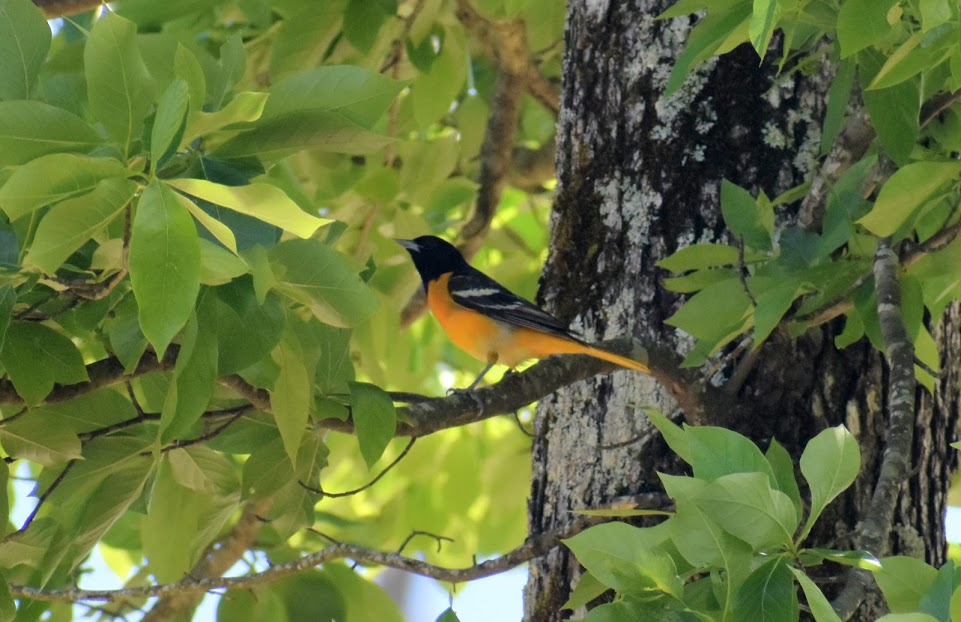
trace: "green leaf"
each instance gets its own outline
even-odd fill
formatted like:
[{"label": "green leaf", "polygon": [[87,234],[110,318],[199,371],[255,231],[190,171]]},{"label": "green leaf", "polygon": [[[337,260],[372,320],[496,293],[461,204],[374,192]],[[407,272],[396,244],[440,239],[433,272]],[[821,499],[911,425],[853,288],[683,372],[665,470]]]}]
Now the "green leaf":
[{"label": "green leaf", "polygon": [[0,99],[11,100],[29,99],[37,82],[38,75],[49,50],[51,41],[51,31],[41,11],[30,0],[0,0]]},{"label": "green leaf", "polygon": [[378,461],[396,431],[397,419],[396,410],[390,397],[381,389],[371,384],[358,382],[349,382],[351,413],[354,423],[361,453],[369,469]]},{"label": "green leaf", "polygon": [[738,279],[730,279],[710,286],[702,290],[689,299],[677,312],[664,322],[677,327],[697,338],[707,340],[715,340],[743,325],[749,317],[752,304],[746,293],[742,284]]},{"label": "green leaf", "polygon": [[341,395],[349,392],[347,383],[355,378],[354,368],[350,355],[350,344],[351,330],[333,327],[325,324],[320,324],[319,329],[321,333],[320,340],[323,345],[318,362],[315,377],[317,388],[324,395]]},{"label": "green leaf", "polygon": [[873,572],[877,572],[881,567],[880,561],[870,553],[865,551],[816,548],[814,549],[803,549],[798,556],[805,565],[816,565],[826,559],[841,564]]},{"label": "green leaf", "polygon": [[749,282],[756,299],[757,305],[754,311],[754,348],[759,347],[776,328],[793,303],[804,290],[804,285],[793,279],[777,279],[772,277],[773,285],[759,293],[754,291],[760,277],[756,277]]},{"label": "green leaf", "polygon": [[150,154],[152,161],[152,165],[155,169],[177,149],[184,131],[184,126],[189,104],[189,87],[185,80],[178,78],[171,82],[157,102],[157,110],[151,132]]},{"label": "green leaf", "polygon": [[347,615],[343,622],[404,622],[404,618],[394,600],[378,585],[372,581],[363,577],[352,569],[340,564],[325,564],[323,571],[324,575],[335,585],[338,591],[343,597],[347,607]]},{"label": "green leaf", "polygon": [[725,179],[722,183],[721,190],[721,208],[725,223],[732,232],[743,239],[746,244],[757,249],[765,250],[770,248],[774,222],[773,210],[770,205],[762,206],[747,191]]},{"label": "green leaf", "polygon": [[449,608],[444,611],[436,618],[435,622],[460,622],[460,620],[452,608]]},{"label": "green leaf", "polygon": [[[379,0],[349,0],[344,15],[343,33],[346,39],[359,51],[363,53],[369,52],[377,38],[380,29],[389,16],[396,12],[396,2]],[[389,9],[393,5],[393,12]]]},{"label": "green leaf", "polygon": [[178,193],[172,193],[180,203],[216,240],[233,253],[237,253],[236,239],[231,229],[221,221],[215,218],[202,209],[195,203],[187,197]]},{"label": "green leaf", "polygon": [[596,579],[590,572],[585,572],[580,578],[572,591],[570,596],[566,602],[560,608],[574,610],[584,606],[608,590],[609,588]]},{"label": "green leaf", "polygon": [[916,32],[906,39],[888,56],[886,61],[878,71],[866,89],[870,90],[886,88],[900,83],[910,78],[931,66],[934,53],[938,50],[933,50],[927,47],[919,47],[925,35],[921,32]]},{"label": "green leaf", "polygon": [[207,285],[223,285],[249,272],[249,268],[246,262],[236,255],[229,252],[219,245],[201,237],[200,241],[201,253],[201,283]]},{"label": "green leaf", "polygon": [[282,439],[277,435],[267,441],[263,441],[256,445],[244,465],[243,469],[242,488],[246,499],[260,499],[272,496],[295,477],[293,467],[285,449]]},{"label": "green leaf", "polygon": [[[6,579],[0,576],[0,621],[5,622],[11,622],[15,619],[17,612],[17,603],[14,599],[11,593]],[[4,465],[3,470],[6,470],[6,465]]]},{"label": "green leaf", "polygon": [[280,621],[289,620],[280,594],[278,594],[271,584],[255,586],[251,589],[229,590],[219,601],[217,608],[217,621],[224,622],[246,619],[255,620],[275,620]]},{"label": "green leaf", "polygon": [[136,417],[137,413],[129,398],[110,388],[105,388],[78,396],[66,401],[43,405],[30,411],[38,418],[46,420],[61,429],[67,430],[74,434],[79,434],[105,427]]},{"label": "green leaf", "polygon": [[198,508],[190,492],[179,484],[173,476],[169,460],[165,455],[157,470],[146,518],[143,522],[141,537],[144,555],[149,562],[150,571],[159,582],[170,582],[178,580],[188,573],[199,552],[192,550],[191,545],[199,516]]},{"label": "green leaf", "polygon": [[754,472],[725,475],[708,484],[698,495],[695,501],[706,512],[726,531],[748,543],[756,550],[777,547],[791,546],[798,521],[798,516],[793,504],[787,495],[771,487],[771,479],[767,474]]},{"label": "green leaf", "polygon": [[463,31],[447,28],[443,32],[441,47],[436,57],[431,64],[428,71],[420,73],[412,84],[409,97],[414,117],[418,126],[424,128],[435,122],[449,111],[454,100],[462,90],[467,76],[468,63]]},{"label": "green leaf", "polygon": [[851,96],[855,75],[856,64],[854,59],[847,59],[840,62],[828,92],[828,101],[822,129],[820,148],[821,155],[826,155],[831,149],[841,130]]},{"label": "green leaf", "polygon": [[687,435],[687,431],[671,421],[663,413],[656,409],[652,408],[644,408],[643,411],[650,421],[661,433],[665,441],[671,450],[683,460],[689,464],[691,464],[693,460],[690,444]]},{"label": "green leaf", "polygon": [[720,477],[734,473],[750,473],[757,472],[767,474],[773,486],[777,483],[769,463],[755,444],[745,437],[731,430],[725,428],[709,426],[695,426],[685,429],[691,453],[691,464],[695,477],[709,483]]},{"label": "green leaf", "polygon": [[84,63],[89,101],[91,112],[103,125],[111,137],[119,142],[123,153],[129,153],[131,144],[140,136],[144,120],[154,99],[153,82],[143,61],[137,41],[136,26],[131,22],[108,10],[105,15],[95,22],[84,50]]},{"label": "green leaf", "polygon": [[201,65],[196,56],[188,49],[178,42],[174,58],[175,75],[186,82],[188,86],[189,109],[195,111],[201,111],[206,98],[206,79]]},{"label": "green leaf", "polygon": [[239,489],[236,467],[228,457],[203,445],[194,445],[183,449],[177,449],[166,453],[168,458],[174,479],[181,485],[191,490],[208,495],[231,495]]},{"label": "green leaf", "polygon": [[270,394],[271,409],[274,415],[285,448],[293,466],[297,468],[297,456],[308,418],[313,389],[301,344],[293,332],[288,331],[273,352],[273,359],[280,370]]},{"label": "green leaf", "polygon": [[349,605],[334,583],[323,573],[315,570],[308,570],[274,582],[273,587],[283,598],[287,614],[286,620],[320,621],[333,620],[347,622],[347,612]]},{"label": "green leaf", "polygon": [[753,0],[753,8],[749,28],[749,34],[752,45],[762,59],[764,58],[779,17],[779,0]]},{"label": "green leaf", "polygon": [[813,582],[803,570],[788,566],[801,586],[806,598],[808,606],[816,622],[841,622],[841,619],[833,609],[830,603],[821,591],[819,587]]},{"label": "green leaf", "polygon": [[893,28],[888,21],[888,13],[897,0],[848,0],[841,4],[837,19],[837,35],[841,52],[841,59],[845,58],[879,42],[890,34]]},{"label": "green leaf", "polygon": [[382,74],[355,66],[342,65],[320,67],[295,74],[280,81],[271,87],[269,99],[263,113],[263,121],[281,118],[294,113],[312,110],[335,112],[363,128],[371,129],[387,110],[393,100],[406,85],[404,81],[394,80]]},{"label": "green leaf", "polygon": [[734,608],[734,620],[752,620],[768,622],[795,622],[799,616],[799,609],[794,581],[790,566],[783,557],[776,557],[758,567],[748,576],[737,595]]},{"label": "green leaf", "polygon": [[927,32],[945,23],[949,22],[952,18],[952,4],[951,0],[920,0],[919,4],[921,16],[922,28],[922,32]]},{"label": "green leaf", "polygon": [[688,246],[677,251],[668,257],[657,262],[657,266],[676,273],[720,266],[732,265],[738,263],[739,253],[736,247],[711,243],[702,243]]},{"label": "green leaf", "polygon": [[47,467],[61,466],[70,460],[81,458],[81,445],[78,436],[72,430],[60,426],[54,421],[48,420],[31,413],[0,427],[0,442],[7,453],[14,458],[25,459]]},{"label": "green leaf", "polygon": [[292,113],[278,118],[260,122],[253,128],[230,139],[214,150],[213,155],[219,158],[238,158],[252,156],[273,160],[288,156],[302,150],[309,149],[325,152],[353,154],[365,154],[374,152],[395,141],[392,137],[377,134],[352,121],[340,113],[321,110],[307,110]]},{"label": "green leaf", "polygon": [[862,88],[862,96],[870,116],[871,121],[878,134],[878,139],[884,149],[896,163],[903,166],[908,163],[920,133],[920,110],[922,98],[920,91],[920,80],[913,79],[885,89],[871,90],[864,90],[882,62],[879,55],[863,52],[858,56]]},{"label": "green leaf", "polygon": [[939,620],[950,620],[950,606],[955,580],[956,570],[954,561],[949,559],[944,565],[939,568],[937,577],[931,587],[921,599],[918,608],[920,612],[926,613]]},{"label": "green leaf", "polygon": [[603,584],[622,593],[634,594],[658,591],[680,598],[682,585],[673,561],[670,556],[656,549],[657,545],[663,542],[667,535],[664,527],[641,529],[622,523],[613,522],[594,526],[564,541],[575,555],[580,563]]},{"label": "green leaf", "polygon": [[216,302],[213,295],[208,291],[196,311],[186,324],[174,372],[173,383],[168,391],[161,415],[159,430],[161,442],[166,443],[187,433],[205,411],[212,397],[218,373],[217,365],[218,357]]},{"label": "green leaf", "polygon": [[15,291],[10,284],[0,285],[0,352],[2,352],[5,341],[7,331],[12,317],[12,313],[17,297]]},{"label": "green leaf", "polygon": [[228,186],[200,179],[172,179],[165,182],[185,193],[280,227],[302,238],[309,238],[318,228],[331,222],[329,219],[322,219],[305,212],[279,188],[269,184],[257,183],[241,186]]},{"label": "green leaf", "polygon": [[160,356],[187,321],[194,307],[200,285],[200,252],[196,229],[193,220],[168,187],[155,181],[148,186],[140,198],[132,226],[129,257],[129,267],[132,286],[138,303],[140,323],[144,334]]},{"label": "green leaf", "polygon": [[917,162],[900,168],[887,180],[881,189],[873,209],[857,222],[878,236],[890,236],[895,232],[907,221],[911,214],[947,183],[956,179],[961,171],[961,162]]},{"label": "green leaf", "polygon": [[808,534],[826,505],[853,483],[861,467],[860,452],[856,440],[842,425],[822,431],[807,444],[800,460],[800,469],[808,484],[811,495],[811,506],[805,527],[799,540],[803,540]]},{"label": "green leaf", "polygon": [[112,158],[94,158],[64,153],[54,153],[33,160],[17,168],[0,189],[0,206],[10,219],[14,221],[40,207],[57,202],[65,198],[91,190],[103,179],[114,177],[125,178],[127,171],[120,162]]},{"label": "green leaf", "polygon": [[[43,155],[55,152],[88,152],[102,142],[99,136],[84,120],[65,110],[38,101],[0,101],[0,166],[23,164]],[[0,91],[3,87],[2,77],[0,78]]]},{"label": "green leaf", "polygon": [[[751,3],[737,2],[709,11],[708,15],[700,20],[688,35],[687,42],[683,52],[677,57],[666,84],[663,97],[667,98],[675,94],[696,66],[717,53],[722,53],[722,46],[728,43],[729,38],[751,19],[752,7]],[[743,34],[747,35],[746,27]]]},{"label": "green leaf", "polygon": [[873,575],[884,596],[890,610],[895,613],[905,613],[917,610],[922,599],[935,582],[938,576],[938,571],[920,559],[904,556],[894,556],[881,559],[881,569]]},{"label": "green leaf", "polygon": [[292,72],[299,72],[305,67],[312,67],[322,58],[336,37],[340,36],[346,7],[346,0],[329,0],[325,2],[300,6],[291,4],[271,48],[270,71],[271,76],[285,77]]},{"label": "green leaf", "polygon": [[52,391],[54,383],[65,385],[75,384],[88,379],[82,356],[69,338],[49,327],[39,323],[13,320],[9,323],[3,347],[0,351],[0,361],[14,387],[27,404],[38,404]]},{"label": "green leaf", "polygon": [[786,494],[792,500],[799,517],[802,512],[802,504],[799,487],[794,472],[794,466],[791,457],[785,448],[773,438],[765,455],[766,459],[771,466],[777,489]]},{"label": "green leaf", "polygon": [[72,253],[105,227],[128,205],[138,187],[136,183],[122,178],[107,178],[99,182],[92,192],[58,203],[45,214],[36,230],[33,242],[24,260],[24,267],[38,269],[52,276]]},{"label": "green leaf", "polygon": [[187,144],[200,137],[234,124],[252,122],[260,118],[268,98],[268,93],[252,92],[242,92],[235,95],[226,106],[214,112],[204,112],[198,108],[191,113],[188,119],[183,138],[181,142]]},{"label": "green leaf", "polygon": [[312,240],[291,240],[280,243],[269,253],[270,263],[277,280],[275,288],[289,297],[307,306],[319,320],[334,326],[347,327],[356,326],[368,318],[376,308],[377,300],[373,293],[341,254],[320,241]]},{"label": "green leaf", "polygon": [[249,280],[241,279],[214,289],[222,304],[217,305],[218,314],[217,325],[219,348],[218,369],[222,375],[237,373],[267,356],[280,341],[286,317],[282,300],[278,294],[268,294],[262,305],[258,303]]},{"label": "green leaf", "polygon": [[140,327],[138,307],[134,295],[127,295],[121,303],[115,307],[114,315],[106,321],[104,328],[109,341],[110,347],[128,374],[135,369],[147,346],[147,342]]}]

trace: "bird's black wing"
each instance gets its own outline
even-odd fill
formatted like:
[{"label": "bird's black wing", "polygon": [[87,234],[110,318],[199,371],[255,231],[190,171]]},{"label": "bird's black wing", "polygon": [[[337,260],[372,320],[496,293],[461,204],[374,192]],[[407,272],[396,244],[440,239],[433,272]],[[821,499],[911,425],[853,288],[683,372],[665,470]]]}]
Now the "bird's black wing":
[{"label": "bird's black wing", "polygon": [[449,291],[453,300],[459,305],[481,313],[490,318],[509,324],[533,329],[580,342],[579,337],[570,331],[562,321],[508,290],[491,278],[472,268],[468,271],[458,272],[451,276],[448,282]]}]

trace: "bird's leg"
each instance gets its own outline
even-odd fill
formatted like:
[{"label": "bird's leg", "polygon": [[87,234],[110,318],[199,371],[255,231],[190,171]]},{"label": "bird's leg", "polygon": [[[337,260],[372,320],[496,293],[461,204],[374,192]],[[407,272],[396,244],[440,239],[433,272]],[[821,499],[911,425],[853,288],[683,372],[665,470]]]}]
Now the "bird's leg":
[{"label": "bird's leg", "polygon": [[477,377],[465,390],[470,391],[474,389],[483,379],[489,371],[496,363],[496,355],[495,360],[487,364]]}]

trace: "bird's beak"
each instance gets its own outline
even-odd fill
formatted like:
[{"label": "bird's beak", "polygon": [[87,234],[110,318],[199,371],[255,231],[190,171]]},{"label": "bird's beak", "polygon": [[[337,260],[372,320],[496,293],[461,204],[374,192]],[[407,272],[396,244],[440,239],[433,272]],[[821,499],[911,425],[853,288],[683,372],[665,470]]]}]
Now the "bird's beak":
[{"label": "bird's beak", "polygon": [[401,239],[395,239],[394,241],[411,253],[419,251],[420,247],[413,240]]}]

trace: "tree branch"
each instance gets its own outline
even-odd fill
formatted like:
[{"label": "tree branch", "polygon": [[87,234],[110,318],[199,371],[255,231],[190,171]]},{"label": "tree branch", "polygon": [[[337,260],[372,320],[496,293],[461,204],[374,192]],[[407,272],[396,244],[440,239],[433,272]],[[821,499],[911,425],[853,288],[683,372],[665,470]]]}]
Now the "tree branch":
[{"label": "tree branch", "polygon": [[[171,343],[161,361],[149,353],[142,357],[136,368],[128,375],[118,359],[112,357],[95,362],[86,367],[88,381],[72,385],[57,385],[53,390],[40,404],[46,404],[63,402],[99,389],[114,385],[129,379],[157,371],[172,370],[180,347]],[[0,385],[0,406],[22,406],[26,405],[9,380],[1,380]]]},{"label": "tree branch", "polygon": [[[197,573],[191,573],[192,577],[178,583],[112,590],[88,590],[76,589],[48,590],[12,584],[8,587],[13,597],[37,600],[70,602],[85,601],[109,601],[121,599],[139,599],[160,596],[161,600],[145,618],[143,622],[157,622],[168,619],[170,614],[160,617],[159,611],[163,603],[178,601],[192,605],[199,601],[205,591],[220,589],[245,589],[340,559],[349,559],[360,563],[393,568],[451,583],[460,583],[501,573],[545,554],[560,544],[562,540],[576,534],[598,521],[589,519],[578,518],[565,527],[530,537],[521,545],[502,556],[460,569],[440,567],[417,559],[348,544],[336,544],[293,561],[274,565],[264,571],[241,577],[202,577]],[[170,607],[164,604],[164,612]],[[184,610],[187,604],[176,610]]]},{"label": "tree branch", "polygon": [[[909,475],[915,422],[916,381],[913,367],[914,353],[913,344],[904,326],[900,308],[901,296],[898,278],[899,265],[897,256],[891,248],[889,238],[880,240],[874,263],[878,313],[881,333],[885,346],[885,356],[889,370],[887,399],[888,423],[885,440],[886,444],[878,478],[868,510],[860,529],[857,546],[879,557],[885,554],[889,545],[889,536],[895,508],[902,484]],[[848,582],[832,604],[843,620],[850,618],[863,600],[867,589],[871,582],[870,572],[854,568],[849,574]]]},{"label": "tree branch", "polygon": [[41,9],[47,19],[70,16],[85,12],[99,7],[103,4],[102,0],[33,0],[34,4]]}]

